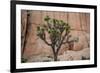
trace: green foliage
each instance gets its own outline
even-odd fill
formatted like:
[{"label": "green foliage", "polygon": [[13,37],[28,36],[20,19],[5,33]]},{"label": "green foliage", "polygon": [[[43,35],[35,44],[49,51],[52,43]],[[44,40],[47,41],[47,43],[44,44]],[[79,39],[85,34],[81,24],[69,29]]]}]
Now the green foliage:
[{"label": "green foliage", "polygon": [[45,31],[44,27],[42,27],[38,26],[37,29],[37,34],[41,39],[45,39],[45,35],[44,31]]},{"label": "green foliage", "polygon": [[56,37],[60,36],[63,32],[65,29],[68,34],[70,31],[70,26],[62,20],[53,19],[48,16],[47,15],[44,19],[44,20],[47,24],[48,25],[44,25],[40,27],[37,27],[38,35],[38,36],[42,37],[44,33],[44,31],[48,31],[48,32],[51,36]]},{"label": "green foliage", "polygon": [[47,16],[43,19],[48,22],[50,20],[49,16]]}]

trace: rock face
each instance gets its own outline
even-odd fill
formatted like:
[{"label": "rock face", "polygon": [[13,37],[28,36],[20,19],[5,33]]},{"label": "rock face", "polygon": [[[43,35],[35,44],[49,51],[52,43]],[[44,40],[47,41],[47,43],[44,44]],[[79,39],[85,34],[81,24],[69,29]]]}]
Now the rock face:
[{"label": "rock face", "polygon": [[[74,42],[74,46],[70,51],[68,47],[67,48],[68,44],[62,45],[62,46],[59,52],[59,59],[62,60],[80,60],[82,55],[87,55],[84,57],[88,57],[90,56],[89,54],[90,50],[89,46],[90,38],[89,34],[90,35],[89,31],[90,27],[90,17],[88,13],[79,13],[65,12],[67,13],[63,12],[54,12],[50,11],[52,12],[46,11],[28,11],[29,13],[29,18],[27,21],[27,11],[23,10],[22,11],[22,20],[21,18],[22,23],[21,27],[24,26],[25,26],[25,28],[22,28],[24,31],[22,31],[21,36],[22,36],[21,38],[22,44],[21,43],[22,50],[24,49],[23,57],[28,59],[29,62],[34,61],[32,62],[44,61],[42,60],[46,61],[50,60],[50,61],[54,60],[52,59],[53,57],[53,53],[51,47],[44,43],[44,41],[40,39],[37,35],[37,26],[41,25],[45,22],[43,20],[45,16],[49,15],[49,16],[57,19],[61,19],[64,20],[64,21],[69,23],[72,28],[71,33],[69,33],[73,36],[72,38],[76,37],[79,38],[79,41],[75,43]],[[27,31],[27,33],[25,36],[25,30],[28,30]],[[28,26],[28,28],[26,29],[26,26]],[[65,55],[66,57],[66,58],[64,57]],[[28,21],[28,25],[27,23]],[[24,36],[24,39],[23,38]],[[24,40],[24,43],[23,42]],[[24,44],[24,47],[23,45]]]},{"label": "rock face", "polygon": [[89,48],[85,48],[79,51],[69,51],[69,50],[65,52],[61,55],[60,55],[57,57],[61,60],[59,61],[67,61],[71,60],[69,61],[76,60],[82,60],[82,56],[83,57],[87,59],[90,59],[90,49]]}]

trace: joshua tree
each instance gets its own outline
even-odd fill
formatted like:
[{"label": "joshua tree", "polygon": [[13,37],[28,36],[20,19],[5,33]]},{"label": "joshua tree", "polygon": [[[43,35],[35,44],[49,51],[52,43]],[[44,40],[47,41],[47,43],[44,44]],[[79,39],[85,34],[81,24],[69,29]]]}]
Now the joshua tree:
[{"label": "joshua tree", "polygon": [[[58,53],[62,45],[68,43],[69,44],[69,48],[72,48],[73,44],[71,43],[75,43],[73,42],[78,40],[73,39],[75,40],[69,40],[70,37],[73,37],[69,34],[71,29],[71,28],[67,22],[66,24],[63,20],[59,20],[51,18],[48,16],[47,15],[44,19],[44,20],[46,23],[37,27],[37,34],[39,37],[41,39],[49,46],[52,48],[54,56],[54,61],[55,61],[59,60],[57,59]],[[47,40],[47,36],[48,34],[49,38],[50,41]]]}]

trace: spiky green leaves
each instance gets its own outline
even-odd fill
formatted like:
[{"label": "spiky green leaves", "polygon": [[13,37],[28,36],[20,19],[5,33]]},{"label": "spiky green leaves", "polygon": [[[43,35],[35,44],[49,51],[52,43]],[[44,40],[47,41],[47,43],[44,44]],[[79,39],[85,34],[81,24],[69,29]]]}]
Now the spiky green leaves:
[{"label": "spiky green leaves", "polygon": [[51,17],[47,16],[44,18],[44,22],[45,20],[48,24],[50,19],[50,18]]},{"label": "spiky green leaves", "polygon": [[61,41],[62,34],[65,30],[65,33],[69,34],[70,30],[70,28],[69,24],[65,23],[63,20],[59,20],[57,19],[51,18],[48,16],[47,15],[44,19],[44,21],[47,23],[43,25],[38,27],[37,28],[38,35],[42,40],[46,38],[45,37],[46,33],[44,32],[48,32],[48,33],[50,36],[51,41],[55,46],[56,43]]},{"label": "spiky green leaves", "polygon": [[45,39],[45,31],[44,27],[42,27],[38,26],[37,29],[37,34],[41,39]]},{"label": "spiky green leaves", "polygon": [[61,34],[64,30],[66,30],[66,32],[70,32],[69,29],[70,31],[70,27],[69,24],[66,23],[62,20],[53,19],[48,16],[47,15],[44,19],[46,23],[47,22],[49,28],[47,29],[56,29],[56,31],[60,31]]}]

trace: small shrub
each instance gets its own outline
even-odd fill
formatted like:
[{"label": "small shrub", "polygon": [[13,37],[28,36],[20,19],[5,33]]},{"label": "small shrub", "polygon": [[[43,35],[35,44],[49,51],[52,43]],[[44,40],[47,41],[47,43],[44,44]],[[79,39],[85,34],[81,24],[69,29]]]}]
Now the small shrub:
[{"label": "small shrub", "polygon": [[23,58],[21,58],[21,62],[24,63],[28,62],[27,61],[27,59]]},{"label": "small shrub", "polygon": [[81,59],[84,60],[89,60],[91,58],[87,58],[85,57],[83,55]]}]

